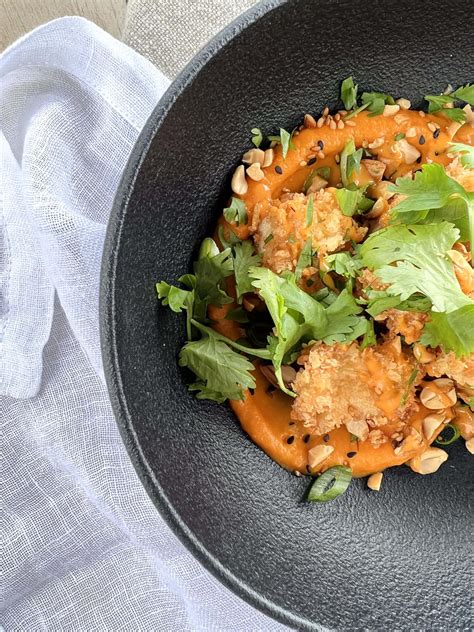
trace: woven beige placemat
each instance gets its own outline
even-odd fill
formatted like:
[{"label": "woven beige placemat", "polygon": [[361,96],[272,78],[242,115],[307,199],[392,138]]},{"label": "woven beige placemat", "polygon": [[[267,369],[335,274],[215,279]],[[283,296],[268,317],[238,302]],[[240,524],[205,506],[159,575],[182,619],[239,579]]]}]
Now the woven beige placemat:
[{"label": "woven beige placemat", "polygon": [[123,37],[125,42],[151,61],[170,78],[174,78],[186,64],[204,44],[220,30],[245,10],[256,4],[258,0],[129,0]]}]

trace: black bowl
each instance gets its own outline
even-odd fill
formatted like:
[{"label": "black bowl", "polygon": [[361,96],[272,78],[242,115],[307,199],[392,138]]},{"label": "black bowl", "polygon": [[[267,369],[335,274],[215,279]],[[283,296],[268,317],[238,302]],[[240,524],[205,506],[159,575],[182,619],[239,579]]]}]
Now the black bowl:
[{"label": "black bowl", "polygon": [[345,495],[327,506],[302,503],[309,480],[294,477],[273,462],[245,436],[228,407],[195,400],[187,390],[176,356],[185,336],[184,319],[158,306],[153,283],[162,279],[172,282],[189,269],[199,242],[211,232],[229,194],[229,175],[249,143],[250,129],[256,125],[268,132],[297,125],[305,112],[319,113],[325,105],[336,106],[340,81],[351,73],[361,87],[406,97],[421,105],[421,96],[472,80],[472,6],[464,0],[398,0],[298,0],[265,2],[241,17],[208,45],[174,83],[157,106],[138,141],[124,175],[108,229],[103,266],[101,320],[105,371],[118,424],[134,465],[157,508],[187,546],[209,570],[241,596],[277,619],[302,629],[323,625],[341,629],[472,629],[469,606],[471,519],[469,455],[462,445],[453,445],[449,460],[436,475],[422,477],[403,467],[387,473],[381,493],[366,492],[364,481],[355,481]]}]

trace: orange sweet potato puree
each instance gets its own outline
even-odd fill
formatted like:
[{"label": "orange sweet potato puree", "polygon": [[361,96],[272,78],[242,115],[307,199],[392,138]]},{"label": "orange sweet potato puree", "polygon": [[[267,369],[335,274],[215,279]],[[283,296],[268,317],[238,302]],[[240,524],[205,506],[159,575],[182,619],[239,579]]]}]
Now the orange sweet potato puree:
[{"label": "orange sweet potato puree", "polygon": [[[420,115],[417,111],[401,110],[396,116],[386,117],[381,115],[372,117],[363,111],[352,119],[355,125],[333,130],[328,127],[304,129],[292,140],[294,147],[283,160],[281,145],[275,148],[275,157],[271,166],[263,169],[265,178],[258,182],[249,179],[247,192],[242,198],[246,203],[250,219],[256,203],[280,197],[284,188],[291,191],[301,191],[307,176],[316,168],[327,166],[331,168],[330,185],[334,186],[340,179],[339,167],[334,160],[350,139],[354,139],[357,148],[365,141],[371,143],[383,137],[384,143],[372,150],[378,159],[394,160],[393,148],[395,135],[414,128],[417,134],[408,141],[422,153],[421,162],[431,161],[446,164],[451,160],[445,154],[448,142],[454,141],[474,145],[474,128],[470,124],[460,127],[445,117],[432,114]],[[354,477],[361,477],[404,463],[425,450],[428,444],[421,429],[422,419],[432,412],[422,406],[412,417],[409,423],[419,434],[420,442],[414,440],[412,449],[405,449],[403,454],[395,454],[391,441],[375,448],[369,441],[361,442],[351,441],[351,435],[343,426],[323,436],[311,436],[303,423],[290,420],[292,398],[279,391],[268,392],[269,383],[257,368],[255,372],[256,388],[253,394],[246,390],[243,401],[231,401],[230,405],[250,438],[273,459],[286,469],[307,474],[325,470],[336,465],[345,465],[351,467]],[[244,334],[238,324],[225,319],[225,315],[234,305],[227,305],[221,308],[210,308],[210,316],[215,321],[215,329],[234,340]],[[308,450],[319,444],[330,445],[335,449],[319,468],[308,471]],[[319,140],[323,142],[325,157],[310,166],[301,167],[300,163],[315,153],[313,148]],[[229,224],[221,217],[219,224],[232,231],[242,239],[247,239],[250,235],[248,224],[237,227]],[[388,416],[398,404],[400,398],[398,393],[391,397],[377,403]],[[395,164],[393,169],[387,168],[392,180],[413,169],[417,165]],[[437,138],[433,138],[433,131],[427,127],[431,121],[442,128]],[[389,437],[395,428],[388,424],[379,428]],[[356,183],[361,184],[367,176],[362,168]],[[373,366],[374,375],[380,376],[380,367]],[[281,167],[281,175],[274,170],[277,165]],[[433,439],[443,429],[441,424]],[[425,142],[420,144],[421,135]]]}]

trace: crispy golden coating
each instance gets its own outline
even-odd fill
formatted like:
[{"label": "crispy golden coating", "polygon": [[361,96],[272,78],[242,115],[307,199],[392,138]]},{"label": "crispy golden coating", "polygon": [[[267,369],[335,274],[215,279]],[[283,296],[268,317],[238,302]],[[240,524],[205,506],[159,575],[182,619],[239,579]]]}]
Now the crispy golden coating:
[{"label": "crispy golden coating", "polygon": [[375,275],[372,271],[367,268],[361,269],[361,271],[357,279],[357,285],[362,294],[365,294],[365,290],[370,288],[374,290],[381,291],[386,289],[390,286],[382,282],[380,278]]},{"label": "crispy golden coating", "polygon": [[303,354],[304,369],[298,373],[293,387],[297,395],[293,405],[291,416],[296,420],[301,420],[316,433],[323,434],[343,424],[348,425],[355,421],[366,421],[371,429],[389,423],[403,420],[415,409],[414,398],[415,387],[423,377],[421,371],[410,386],[409,381],[416,363],[413,357],[402,350],[400,338],[395,338],[378,345],[361,350],[357,343],[328,345],[318,342]]},{"label": "crispy golden coating", "polygon": [[470,192],[474,192],[474,170],[464,168],[461,163],[458,157],[458,154],[452,154],[456,156],[454,160],[450,164],[446,166],[446,171],[447,175],[454,179],[465,188],[466,191]]},{"label": "crispy golden coating", "polygon": [[425,323],[428,319],[428,314],[421,312],[413,312],[403,311],[393,308],[380,313],[375,318],[376,321],[384,321],[390,336],[403,335],[407,344],[412,344],[420,339]]},{"label": "crispy golden coating", "polygon": [[457,387],[465,388],[467,387],[474,388],[474,354],[464,358],[457,358],[453,352],[445,353],[439,350],[435,360],[429,363],[425,367],[429,376],[436,377],[447,376],[454,380]]},{"label": "crispy golden coating", "polygon": [[[411,344],[420,339],[425,323],[428,318],[427,314],[420,312],[409,312],[392,308],[382,312],[375,317],[375,321],[384,322],[391,337],[399,335],[403,335],[407,344]],[[363,269],[357,280],[358,287],[362,295],[365,295],[365,289],[370,288],[376,290],[384,290],[389,286],[383,283],[373,272],[368,269]]]},{"label": "crispy golden coating", "polygon": [[308,227],[307,215],[308,197],[303,194],[289,194],[280,200],[273,200],[269,203],[257,205],[254,211],[251,228],[258,251],[263,253],[263,265],[278,273],[287,270],[294,270],[301,252],[309,237],[311,236],[313,249],[322,255],[334,252],[340,249],[349,241],[361,242],[367,230],[358,226],[351,218],[342,214],[335,195],[335,189],[329,188],[313,194],[313,210],[312,221]]}]

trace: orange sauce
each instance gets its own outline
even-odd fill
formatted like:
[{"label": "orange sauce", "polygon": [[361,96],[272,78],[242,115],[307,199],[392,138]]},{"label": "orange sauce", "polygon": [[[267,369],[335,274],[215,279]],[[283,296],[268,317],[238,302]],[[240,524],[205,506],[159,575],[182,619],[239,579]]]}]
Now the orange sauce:
[{"label": "orange sauce", "polygon": [[[273,459],[286,469],[304,474],[320,472],[338,464],[351,467],[354,477],[361,477],[404,463],[425,450],[428,444],[422,433],[422,420],[431,412],[420,404],[419,410],[410,418],[409,424],[420,436],[398,455],[390,440],[376,448],[369,441],[359,442],[342,426],[323,436],[312,435],[301,421],[291,421],[290,416],[292,398],[277,390],[269,390],[270,385],[257,368],[255,372],[256,386],[253,394],[246,390],[243,401],[231,401],[230,405],[248,436]],[[330,186],[341,180],[336,157],[351,138],[358,148],[364,141],[369,144],[383,137],[383,143],[372,150],[377,159],[393,160],[394,135],[414,129],[416,134],[407,140],[421,152],[421,164],[430,161],[446,164],[450,161],[445,152],[448,142],[453,141],[474,145],[474,127],[466,124],[453,134],[452,121],[443,116],[428,114],[423,117],[416,111],[400,111],[396,116],[388,117],[380,116],[370,117],[366,111],[351,119],[356,125],[333,130],[328,127],[304,129],[292,140],[294,147],[283,159],[281,146],[275,147],[275,157],[271,166],[263,169],[265,176],[259,183],[248,179],[248,191],[242,198],[246,203],[250,220],[256,203],[280,197],[284,189],[300,192],[309,174],[316,168],[327,166],[331,168]],[[227,305],[220,308],[210,307],[210,316],[215,322],[215,329],[232,339],[238,339],[245,332],[235,323],[225,319],[225,314],[236,305]],[[308,470],[308,450],[319,444],[331,446],[335,449],[321,465],[313,470]],[[390,417],[399,405],[399,392],[376,403]],[[250,238],[249,224],[238,227],[228,224],[222,216],[218,223],[243,239]],[[322,141],[325,157],[310,166],[301,167],[300,163],[315,153],[314,148],[318,141]],[[402,164],[393,170],[392,180],[418,166]],[[388,438],[394,432],[394,424],[388,424],[379,428]],[[441,131],[436,139],[428,126],[430,122],[438,125]],[[380,367],[374,365],[368,370],[380,379]],[[442,423],[431,440],[443,429]],[[275,166],[280,166],[282,174],[275,171]],[[365,179],[363,169],[358,178]],[[232,292],[232,282],[228,288]]]}]

